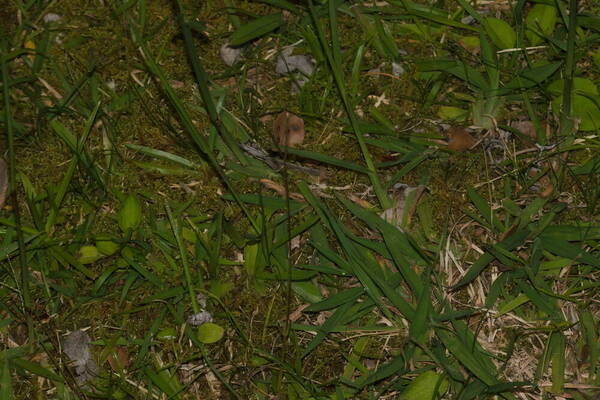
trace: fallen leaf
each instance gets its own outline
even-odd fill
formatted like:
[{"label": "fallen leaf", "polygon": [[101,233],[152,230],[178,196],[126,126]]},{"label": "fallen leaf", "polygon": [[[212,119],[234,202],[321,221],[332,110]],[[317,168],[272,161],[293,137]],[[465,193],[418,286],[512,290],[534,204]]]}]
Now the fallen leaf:
[{"label": "fallen leaf", "polygon": [[107,358],[107,360],[112,370],[116,372],[120,372],[124,369],[126,369],[129,364],[129,359],[126,347],[121,346],[117,346],[112,349]]},{"label": "fallen leaf", "polygon": [[295,147],[302,144],[305,136],[304,121],[299,117],[286,111],[278,115],[273,124],[273,135],[276,142],[281,146]]},{"label": "fallen leaf", "polygon": [[8,173],[8,168],[6,162],[2,159],[0,157],[0,208],[2,208],[5,202],[8,189],[8,180],[9,182]]},{"label": "fallen leaf", "polygon": [[373,209],[374,207],[372,204],[365,200],[360,198],[357,196],[353,194],[350,194],[348,197],[349,199],[363,208],[368,209]]},{"label": "fallen leaf", "polygon": [[222,45],[219,51],[221,58],[226,65],[232,66],[241,60],[242,54],[242,48],[236,47],[232,47],[227,43]]},{"label": "fallen leaf", "polygon": [[185,85],[182,81],[174,80],[169,80],[168,82],[170,86],[174,89],[180,89],[184,87]]},{"label": "fallen leaf", "polygon": [[303,54],[297,55],[292,55],[294,48],[293,46],[289,46],[281,51],[278,57],[276,65],[276,73],[283,75],[287,75],[292,77],[292,82],[291,93],[298,93],[303,86],[309,81],[309,77],[312,75],[314,68],[314,59],[311,57]]},{"label": "fallen leaf", "polygon": [[511,127],[516,129],[521,132],[525,136],[519,137],[525,144],[529,146],[533,146],[537,141],[537,136],[534,124],[529,120],[517,120],[511,122],[510,125]]},{"label": "fallen leaf", "polygon": [[[414,187],[400,183],[393,186],[392,198],[394,203],[392,207],[385,210],[379,216],[386,221],[402,230],[403,228],[403,221],[406,217],[407,224],[410,216],[410,213],[417,201],[422,191],[421,187]],[[411,203],[407,204],[408,196],[415,191],[418,196],[414,196]],[[410,209],[406,209],[409,205]]]},{"label": "fallen leaf", "polygon": [[[286,197],[286,192],[285,187],[271,180],[267,179],[261,179],[260,181],[263,185],[269,189],[273,190],[283,197]],[[305,200],[303,196],[301,194],[293,192],[289,194],[290,199],[292,199],[300,202],[304,202]]]},{"label": "fallen leaf", "polygon": [[477,142],[475,138],[463,127],[450,127],[447,133],[448,141],[448,148],[454,151],[463,152],[471,149]]},{"label": "fallen leaf", "polygon": [[[276,71],[278,74],[285,75],[298,71],[306,76],[310,76],[313,72],[314,68],[313,62],[310,56],[299,54],[301,55],[293,55],[294,47],[290,46],[281,51],[278,57],[276,65]],[[304,83],[298,82],[302,85]]]},{"label": "fallen leaf", "polygon": [[303,304],[298,307],[298,308],[288,315],[288,320],[291,322],[296,322],[302,315],[302,311],[310,305],[308,304]]}]

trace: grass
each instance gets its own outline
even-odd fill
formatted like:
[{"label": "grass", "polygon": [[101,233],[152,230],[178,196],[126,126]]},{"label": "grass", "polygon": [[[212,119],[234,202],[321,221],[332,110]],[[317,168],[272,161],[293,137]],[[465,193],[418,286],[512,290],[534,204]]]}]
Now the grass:
[{"label": "grass", "polygon": [[[110,399],[267,398],[312,399],[590,399],[599,394],[598,287],[600,224],[598,209],[600,22],[598,5],[584,1],[491,3],[307,1],[150,2],[143,0],[88,3],[68,0],[15,2],[0,10],[1,63],[3,156],[8,162],[9,197],[0,214],[0,399]],[[277,146],[270,127],[282,110],[303,118],[307,137],[297,149]],[[315,68],[302,88],[291,90],[296,76],[275,74],[275,64],[284,47],[294,44],[293,55],[309,55]],[[229,40],[243,49],[241,61],[229,67],[219,57],[219,48]],[[476,145],[457,151],[447,126],[472,136]],[[70,332],[81,330],[84,341],[72,348]],[[264,149],[267,159],[253,155],[247,148]]]}]

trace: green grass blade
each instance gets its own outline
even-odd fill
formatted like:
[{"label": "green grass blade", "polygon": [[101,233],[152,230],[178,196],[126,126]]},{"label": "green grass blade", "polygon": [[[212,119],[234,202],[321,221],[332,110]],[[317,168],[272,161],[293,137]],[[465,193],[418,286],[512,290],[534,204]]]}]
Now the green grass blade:
[{"label": "green grass blade", "polygon": [[328,155],[310,151],[288,147],[282,146],[283,150],[289,154],[299,157],[309,159],[323,163],[343,168],[349,170],[361,173],[370,174],[369,170],[365,168],[347,161],[341,160],[334,157]]},{"label": "green grass blade", "polygon": [[337,33],[333,29],[337,24],[337,20],[336,11],[333,6],[334,2],[330,2],[330,7],[329,18],[332,31],[333,43],[334,47],[332,49],[327,43],[327,37],[323,31],[321,23],[311,0],[309,0],[309,8],[313,24],[322,49],[326,56],[330,69],[332,73],[338,90],[355,135],[368,170],[371,183],[382,208],[389,208],[391,203],[379,179],[371,156],[366,144],[353,107],[346,93],[346,84],[343,78],[340,62],[341,58],[341,50],[337,37]]},{"label": "green grass blade", "polygon": [[144,146],[131,143],[126,144],[126,146],[134,150],[146,155],[170,161],[191,169],[194,168],[198,168],[198,165],[184,158],[171,153],[160,150],[155,149]]},{"label": "green grass blade", "polygon": [[[260,232],[260,228],[251,213],[239,197],[234,185],[230,181],[212,153],[205,139],[198,131],[191,118],[185,109],[183,104],[169,84],[162,70],[151,57],[144,45],[140,43],[145,62],[149,69],[158,79],[162,89],[176,111],[186,131],[190,135],[201,151],[207,158],[210,164],[226,186],[237,203],[251,223],[256,232]],[[216,110],[209,93],[205,93],[202,97],[212,118],[217,118],[214,114]],[[204,85],[199,85],[201,93],[208,92],[208,87]],[[208,106],[212,103],[212,107]]]},{"label": "green grass blade", "polygon": [[253,20],[241,26],[233,32],[230,38],[230,46],[240,46],[246,43],[261,37],[278,28],[285,22],[281,13],[275,13],[269,15],[263,16]]},{"label": "green grass blade", "polygon": [[562,109],[560,117],[560,135],[566,135],[573,134],[572,107],[572,101],[573,81],[575,70],[575,44],[577,33],[577,22],[578,0],[569,0],[569,16],[567,24],[568,33],[567,36],[567,45],[565,65],[564,78],[563,98]]},{"label": "green grass blade", "polygon": [[14,399],[14,394],[12,384],[11,372],[9,366],[9,362],[8,358],[5,354],[1,354],[0,361],[2,365],[0,373],[0,398],[8,400]]},{"label": "green grass blade", "polygon": [[[172,232],[175,238],[183,269],[185,282],[190,298],[190,303],[195,314],[201,311],[200,310],[194,290],[194,283],[191,274],[187,257],[187,252],[181,236],[181,229],[177,220],[174,216],[169,205],[165,203],[165,209],[171,226]],[[201,275],[198,275],[200,279],[201,283]]]},{"label": "green grass blade", "polygon": [[348,302],[352,302],[364,293],[364,289],[359,287],[360,288],[352,288],[336,294],[330,296],[326,299],[320,302],[315,303],[304,309],[304,311],[309,312],[316,312],[331,309],[339,306]]},{"label": "green grass blade", "polygon": [[53,381],[60,382],[65,382],[63,377],[44,367],[39,364],[20,358],[15,358],[11,360],[12,364],[30,372],[35,375],[49,379]]}]

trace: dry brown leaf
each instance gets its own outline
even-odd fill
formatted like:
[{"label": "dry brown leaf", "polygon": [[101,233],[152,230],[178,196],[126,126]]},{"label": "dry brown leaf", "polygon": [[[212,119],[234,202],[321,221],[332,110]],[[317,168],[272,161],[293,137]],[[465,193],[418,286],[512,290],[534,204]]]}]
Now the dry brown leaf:
[{"label": "dry brown leaf", "polygon": [[469,150],[477,143],[475,138],[463,127],[450,127],[447,133],[448,141],[448,148],[455,151],[462,152]]},{"label": "dry brown leaf", "polygon": [[368,209],[373,209],[374,207],[372,204],[365,200],[360,198],[357,196],[353,194],[348,195],[349,199],[363,208]]},{"label": "dry brown leaf", "polygon": [[303,304],[301,305],[288,315],[288,320],[291,322],[296,322],[302,315],[302,311],[310,305],[308,304]]},{"label": "dry brown leaf", "polygon": [[515,120],[517,121],[512,121],[510,124],[511,127],[516,129],[528,137],[532,139],[536,139],[537,137],[535,127],[532,121],[528,120]]},{"label": "dry brown leaf", "polygon": [[[286,197],[286,191],[284,186],[273,181],[268,179],[261,179],[260,182],[267,188],[273,190],[282,197]],[[292,192],[289,194],[289,198],[300,202],[304,202],[305,200],[301,194]]]},{"label": "dry brown leaf", "polygon": [[547,175],[542,177],[539,181],[541,186],[541,190],[539,194],[542,198],[546,198],[550,197],[553,193],[554,191],[554,187],[549,177]]},{"label": "dry brown leaf", "polygon": [[273,135],[276,142],[281,146],[296,147],[302,144],[305,136],[304,123],[303,119],[286,111],[278,115],[273,124]]},{"label": "dry brown leaf", "polygon": [[129,359],[127,351],[125,347],[121,346],[117,346],[112,349],[107,358],[109,364],[113,371],[118,372],[123,371],[121,370],[126,369],[129,364]]},{"label": "dry brown leaf", "polygon": [[170,86],[174,89],[180,89],[184,87],[185,86],[184,82],[176,80],[169,80],[168,82]]}]

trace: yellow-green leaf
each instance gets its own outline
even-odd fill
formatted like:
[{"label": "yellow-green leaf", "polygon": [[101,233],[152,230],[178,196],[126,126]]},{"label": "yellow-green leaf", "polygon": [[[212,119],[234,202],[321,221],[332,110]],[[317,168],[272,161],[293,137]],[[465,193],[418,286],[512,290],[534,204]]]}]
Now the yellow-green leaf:
[{"label": "yellow-green leaf", "polygon": [[103,257],[104,255],[100,253],[96,247],[91,245],[85,245],[80,248],[77,260],[82,264],[89,264],[94,262]]},{"label": "yellow-green leaf", "polygon": [[457,107],[449,106],[440,106],[438,111],[438,115],[441,119],[449,121],[455,121],[460,122],[464,121],[468,115],[468,111]]},{"label": "yellow-green leaf", "polygon": [[123,232],[134,230],[138,227],[141,221],[141,206],[139,201],[134,194],[129,194],[126,198],[122,205],[122,207],[118,214],[118,220],[119,226]]},{"label": "yellow-green leaf", "polygon": [[400,396],[399,399],[404,400],[432,400],[438,398],[435,394],[436,386],[439,395],[443,395],[448,386],[448,382],[439,375],[433,371],[429,370],[422,373],[409,384]]},{"label": "yellow-green leaf", "polygon": [[111,240],[109,236],[103,235],[99,235],[96,239],[96,247],[100,253],[105,256],[109,256],[115,254],[119,250],[120,246],[116,243]]},{"label": "yellow-green leaf", "polygon": [[218,341],[222,338],[224,333],[224,329],[220,326],[216,324],[208,322],[201,325],[198,329],[198,339],[203,343],[207,344],[214,343]]}]

